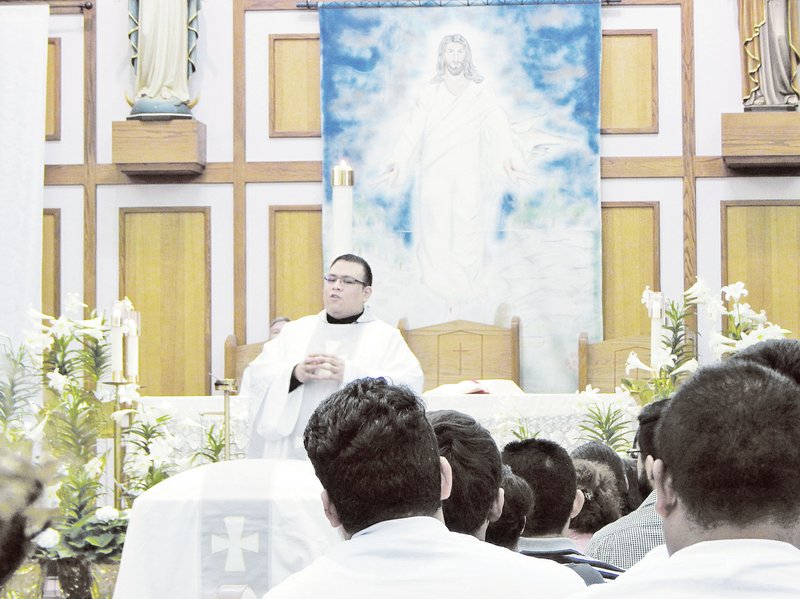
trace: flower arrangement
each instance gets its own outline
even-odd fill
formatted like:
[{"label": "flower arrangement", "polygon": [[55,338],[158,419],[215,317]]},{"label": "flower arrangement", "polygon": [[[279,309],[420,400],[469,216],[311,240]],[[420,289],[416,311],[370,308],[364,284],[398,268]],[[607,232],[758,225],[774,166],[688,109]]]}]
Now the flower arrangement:
[{"label": "flower arrangement", "polygon": [[[686,328],[686,319],[693,314],[701,315],[713,321],[725,316],[722,333],[714,333],[710,340],[710,349],[715,359],[720,359],[726,355],[767,339],[784,337],[790,332],[768,321],[765,311],[755,312],[748,303],[741,301],[749,294],[744,283],[738,282],[722,287],[719,292],[713,293],[699,277],[695,284],[685,291],[679,301],[667,300],[660,346],[651,358],[651,365],[644,364],[635,352],[631,352],[626,363],[626,374],[639,370],[649,373],[649,378],[642,380],[622,379],[621,386],[637,399],[641,405],[669,397],[686,377],[698,368],[696,345],[691,335]],[[646,288],[643,294],[643,304],[650,289]]]}]

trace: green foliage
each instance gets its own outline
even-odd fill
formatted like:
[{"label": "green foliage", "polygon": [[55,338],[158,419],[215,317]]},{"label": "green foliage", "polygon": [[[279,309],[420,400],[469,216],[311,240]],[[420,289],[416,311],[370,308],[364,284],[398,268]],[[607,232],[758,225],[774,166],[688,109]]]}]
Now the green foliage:
[{"label": "green foliage", "polygon": [[48,426],[49,438],[53,455],[74,463],[85,463],[96,456],[96,442],[102,414],[97,401],[93,395],[74,385],[70,385],[65,388],[60,401],[49,409]]},{"label": "green foliage", "polygon": [[606,444],[616,452],[623,452],[631,447],[627,436],[632,432],[631,421],[622,410],[609,405],[604,408],[597,404],[593,404],[588,410],[586,415],[579,425],[582,434],[581,438],[586,441],[595,441]]},{"label": "green foliage", "polygon": [[15,350],[8,344],[2,344],[3,351],[0,355],[0,435],[9,443],[16,443],[23,437],[26,423],[35,419],[34,414],[38,409],[34,402],[41,388],[41,377],[26,362],[22,348]]},{"label": "green foliage", "polygon": [[208,463],[215,463],[221,461],[223,457],[225,444],[222,432],[217,433],[216,425],[211,425],[204,438],[204,443],[202,448],[193,454],[192,461],[201,460]]},{"label": "green foliage", "polygon": [[517,425],[515,429],[511,431],[513,436],[519,441],[538,437],[541,431],[532,431],[530,428],[530,421],[526,418],[519,418],[517,421]]},{"label": "green foliage", "polygon": [[[637,399],[640,405],[645,405],[651,402],[669,397],[686,377],[692,373],[686,368],[696,355],[694,342],[687,332],[686,327],[686,318],[693,313],[693,308],[682,301],[678,302],[667,300],[665,304],[665,323],[662,327],[662,336],[661,340],[666,352],[672,358],[661,364],[652,366],[659,369],[647,380],[636,380],[625,378],[621,379],[621,386]],[[656,358],[651,355],[651,362]]]}]

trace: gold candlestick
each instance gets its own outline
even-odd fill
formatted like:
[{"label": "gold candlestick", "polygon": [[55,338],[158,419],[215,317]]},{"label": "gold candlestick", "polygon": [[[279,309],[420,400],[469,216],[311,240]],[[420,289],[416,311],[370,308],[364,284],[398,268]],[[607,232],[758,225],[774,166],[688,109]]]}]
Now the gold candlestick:
[{"label": "gold candlestick", "polygon": [[[123,460],[122,433],[122,428],[117,419],[114,419],[113,437],[114,439],[114,508],[121,509],[122,492]],[[104,381],[103,384],[112,385],[114,390],[115,413],[121,409],[120,402],[120,387],[129,383],[116,381]]]},{"label": "gold candlestick", "polygon": [[224,396],[223,426],[224,460],[230,460],[231,454],[231,429],[230,406],[230,395],[238,391],[235,379],[217,379],[214,383],[215,390],[223,390]]}]

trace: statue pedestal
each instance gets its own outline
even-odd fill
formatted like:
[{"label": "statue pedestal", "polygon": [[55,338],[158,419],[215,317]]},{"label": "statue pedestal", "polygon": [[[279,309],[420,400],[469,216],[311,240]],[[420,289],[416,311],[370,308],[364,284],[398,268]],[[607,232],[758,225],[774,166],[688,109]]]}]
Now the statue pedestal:
[{"label": "statue pedestal", "polygon": [[722,114],[722,126],[721,131],[723,160],[729,168],[775,167],[788,168],[800,168],[800,113],[783,111],[754,111],[741,113]]},{"label": "statue pedestal", "polygon": [[154,121],[135,120],[117,121],[112,123],[112,159],[122,172],[132,175],[186,175],[202,173],[206,165],[206,128],[203,123],[194,119],[173,119]]}]

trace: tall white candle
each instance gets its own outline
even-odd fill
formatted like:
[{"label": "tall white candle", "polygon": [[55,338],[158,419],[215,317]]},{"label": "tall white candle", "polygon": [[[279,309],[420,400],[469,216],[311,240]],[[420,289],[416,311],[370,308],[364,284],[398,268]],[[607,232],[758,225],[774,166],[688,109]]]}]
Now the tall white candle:
[{"label": "tall white candle", "polygon": [[664,311],[664,299],[662,293],[650,291],[648,287],[643,297],[643,301],[646,305],[651,324],[650,361],[651,365],[655,363],[657,356],[661,353],[662,341],[662,331]]},{"label": "tall white candle", "polygon": [[127,321],[127,334],[125,338],[125,356],[126,360],[125,369],[125,376],[128,381],[135,382],[138,377],[139,369],[139,331],[137,314],[134,312]]},{"label": "tall white candle", "polygon": [[112,380],[121,382],[123,371],[123,343],[122,316],[120,307],[116,305],[112,308],[111,323],[111,332],[110,336],[111,350],[111,362]]},{"label": "tall white candle", "polygon": [[352,252],[352,225],[353,203],[354,172],[344,159],[339,164],[333,167],[332,172],[332,220],[331,259],[343,254]]}]

